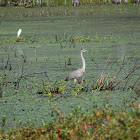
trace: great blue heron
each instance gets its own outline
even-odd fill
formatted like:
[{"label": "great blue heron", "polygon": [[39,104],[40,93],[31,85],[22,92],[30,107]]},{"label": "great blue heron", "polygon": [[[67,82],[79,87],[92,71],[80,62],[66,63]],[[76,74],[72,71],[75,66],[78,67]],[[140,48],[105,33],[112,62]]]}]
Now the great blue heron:
[{"label": "great blue heron", "polygon": [[19,38],[22,31],[22,29],[19,29],[17,33],[17,35]]},{"label": "great blue heron", "polygon": [[72,80],[74,80],[74,86],[76,84],[76,80],[80,80],[78,79],[82,78],[83,74],[85,71],[86,65],[85,64],[85,60],[83,56],[83,52],[88,52],[88,50],[82,49],[81,48],[81,52],[82,64],[83,62],[82,68],[80,68],[72,72],[66,77],[65,81]]}]

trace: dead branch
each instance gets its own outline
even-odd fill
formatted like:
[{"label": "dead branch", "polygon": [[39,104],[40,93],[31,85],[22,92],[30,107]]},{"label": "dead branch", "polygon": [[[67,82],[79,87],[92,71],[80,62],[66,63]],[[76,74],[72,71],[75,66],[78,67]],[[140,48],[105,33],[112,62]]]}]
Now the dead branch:
[{"label": "dead branch", "polygon": [[121,83],[126,79],[133,73],[138,69],[140,69],[140,67],[135,67],[137,68],[133,67],[135,68],[125,77],[115,85],[112,87],[114,88]]},{"label": "dead branch", "polygon": [[8,68],[9,60],[9,55],[8,53],[8,57],[6,65],[4,63],[4,69],[7,69]]},{"label": "dead branch", "polygon": [[110,53],[106,62],[103,70],[105,70],[107,68],[109,59],[110,59]]},{"label": "dead branch", "polygon": [[26,58],[22,53],[21,55],[25,64],[26,61]]},{"label": "dead branch", "polygon": [[7,86],[8,82],[7,80],[7,76],[4,70],[4,77],[2,78],[3,80],[2,84],[3,86]]},{"label": "dead branch", "polygon": [[132,87],[132,90],[134,88],[137,83],[140,79],[140,75],[139,77],[136,81]]},{"label": "dead branch", "polygon": [[19,53],[23,59],[24,63],[26,62],[26,57],[21,49],[20,51],[19,49]]},{"label": "dead branch", "polygon": [[18,77],[16,82],[14,82],[15,86],[14,84],[15,87],[13,88],[18,89],[19,87],[20,82],[23,77],[23,73],[24,74],[23,72],[20,76],[21,77]]},{"label": "dead branch", "polygon": [[52,107],[58,115],[62,118],[64,118],[64,116],[56,106],[52,105]]},{"label": "dead branch", "polygon": [[[108,80],[105,88],[106,89],[111,89],[111,91],[114,87],[113,88],[114,82],[114,81],[119,74],[122,70],[124,68],[125,60],[125,56],[127,55],[124,55],[123,62],[122,61],[122,66],[121,66],[119,71],[117,73],[112,79],[111,77],[110,83]],[[111,68],[112,70],[112,66],[113,66],[112,64]],[[113,64],[114,64],[114,63],[113,62]],[[109,73],[108,72],[108,74],[109,74]]]},{"label": "dead branch", "polygon": [[71,60],[71,58],[69,58],[67,66],[68,65],[72,65]]},{"label": "dead branch", "polygon": [[2,91],[1,82],[0,85],[0,98],[2,98]]},{"label": "dead branch", "polygon": [[[111,55],[109,55],[104,67],[103,72],[102,72],[100,77],[97,81],[95,86],[94,84],[93,87],[98,89],[101,90],[104,88],[104,89],[111,90],[117,86],[121,83],[126,79],[131,76],[132,76],[132,72],[133,73],[138,69],[140,68],[140,67],[136,67],[136,64],[134,67],[128,75],[124,78],[118,82],[116,82],[118,83],[114,85],[115,82],[114,81],[123,69],[125,65],[125,58],[126,54],[124,57],[122,61],[122,65],[121,65],[119,70],[114,77],[111,78],[111,80],[107,80],[109,75],[110,71],[109,71],[107,75],[103,74],[106,72],[104,72],[107,67],[108,67],[108,63],[110,56]],[[113,63],[110,68],[110,69],[111,70],[113,66],[115,63]],[[139,79],[138,79],[134,85],[133,84],[133,89],[136,83],[137,83]],[[128,78],[128,80],[125,84],[125,86],[126,86],[129,80]]]},{"label": "dead branch", "polygon": [[47,78],[49,81],[50,82],[51,82],[50,78],[48,76],[46,70],[44,73]]},{"label": "dead branch", "polygon": [[[134,76],[135,76],[135,74],[131,74],[127,79],[127,80],[124,85],[123,90],[124,90],[129,81],[130,78]],[[130,87],[132,88],[133,90],[135,86],[138,81],[139,81],[140,77],[134,82],[136,83],[132,84],[134,85]]]},{"label": "dead branch", "polygon": [[95,60],[93,59],[90,60],[93,61],[96,65],[98,67],[99,69],[99,67]]},{"label": "dead branch", "polygon": [[[108,86],[108,82],[107,79],[109,75],[109,72],[107,76],[105,76],[104,72],[108,65],[108,62],[110,58],[110,53],[106,62],[102,73],[100,77],[97,81],[96,84],[96,88],[100,89],[101,91],[105,85],[105,84],[107,80],[107,84]],[[113,63],[111,67],[112,70],[112,67],[114,63]]]},{"label": "dead branch", "polygon": [[111,82],[115,82],[114,81],[118,75],[122,70],[124,66],[125,61],[125,57],[124,55],[122,66],[121,66],[119,71],[117,73],[111,80]]},{"label": "dead branch", "polygon": [[105,89],[111,89],[111,91],[114,87],[113,88],[114,82],[114,81],[119,74],[122,70],[124,66],[123,64],[120,68],[120,69],[114,77],[110,79],[112,80],[108,81],[107,82]]}]

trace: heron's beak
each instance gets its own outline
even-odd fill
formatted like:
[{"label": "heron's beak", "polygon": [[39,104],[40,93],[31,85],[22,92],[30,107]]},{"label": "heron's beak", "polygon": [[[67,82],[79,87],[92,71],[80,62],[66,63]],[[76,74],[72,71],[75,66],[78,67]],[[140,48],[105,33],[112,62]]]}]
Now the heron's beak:
[{"label": "heron's beak", "polygon": [[83,49],[83,52],[91,52],[85,49]]},{"label": "heron's beak", "polygon": [[85,50],[85,52],[91,52],[89,50]]},{"label": "heron's beak", "polygon": [[88,52],[88,50],[84,49],[83,48],[84,52]]}]

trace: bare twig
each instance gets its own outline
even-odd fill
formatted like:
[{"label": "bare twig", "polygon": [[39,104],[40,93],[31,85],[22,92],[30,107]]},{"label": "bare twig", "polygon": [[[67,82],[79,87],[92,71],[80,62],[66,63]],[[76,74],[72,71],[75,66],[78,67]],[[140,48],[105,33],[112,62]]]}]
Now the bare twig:
[{"label": "bare twig", "polygon": [[37,62],[37,54],[35,49],[35,59]]},{"label": "bare twig", "polygon": [[[127,79],[127,80],[124,85],[123,90],[124,90],[130,79],[130,78],[134,76],[136,74],[131,74]],[[132,87],[132,90],[139,79],[140,77],[139,77],[137,81],[136,81]]]},{"label": "bare twig", "polygon": [[64,116],[56,106],[52,105],[52,107],[56,112],[63,120]]},{"label": "bare twig", "polygon": [[22,53],[21,55],[22,57],[24,62],[26,62],[26,58]]},{"label": "bare twig", "polygon": [[119,71],[117,73],[111,80],[113,83],[114,81],[118,75],[122,70],[124,66],[125,65],[121,66]]},{"label": "bare twig", "polygon": [[[100,77],[97,81],[95,86],[93,85],[94,87],[100,89],[98,90],[102,90],[104,88],[108,90],[111,90],[117,86],[121,83],[126,79],[131,76],[132,76],[132,72],[133,73],[138,69],[140,68],[140,67],[137,67],[136,64],[132,70],[131,70],[127,76],[118,82],[116,82],[118,83],[114,85],[115,82],[114,81],[118,76],[123,69],[125,65],[125,55],[122,62],[122,65],[121,65],[119,70],[114,77],[111,78],[111,80],[107,80],[109,75],[110,71],[109,71],[107,75],[103,74],[106,72],[104,72],[105,70],[108,66],[108,62],[110,57],[110,55],[109,55],[104,67],[103,72],[102,72]],[[139,81],[140,77],[134,84],[133,87],[134,89],[135,84]],[[115,63],[113,63],[110,68],[110,69],[111,70],[114,64]],[[129,78],[125,84],[125,86],[126,86],[129,80]]]},{"label": "bare twig", "polygon": [[4,63],[4,69],[7,69],[9,62],[9,55],[8,53],[8,57],[6,65]]},{"label": "bare twig", "polygon": [[49,82],[51,82],[50,78],[48,76],[46,70],[44,73],[47,78],[48,78]]},{"label": "bare twig", "polygon": [[99,69],[99,67],[98,65],[94,59],[91,59],[96,65]]},{"label": "bare twig", "polygon": [[66,67],[66,54],[65,56],[65,69]]},{"label": "bare twig", "polygon": [[[120,69],[114,77],[110,79],[112,80],[108,81],[107,82],[105,89],[111,89],[111,91],[114,87],[114,81],[119,74],[122,70],[124,66],[125,58],[125,57],[124,55],[122,66],[121,65]],[[112,69],[112,67],[114,63],[113,63],[111,67]],[[109,73],[108,74],[109,76]]]},{"label": "bare twig", "polygon": [[0,98],[2,98],[2,91],[1,82],[0,85]]},{"label": "bare twig", "polygon": [[23,73],[24,74],[23,72],[20,76],[20,78],[19,76],[16,82],[14,82],[15,84],[15,88],[18,89],[19,87],[20,82],[23,77]]},{"label": "bare twig", "polygon": [[135,67],[137,68],[133,67],[135,68],[124,78],[115,85],[112,87],[114,88],[121,83],[126,79],[133,73],[138,69],[140,69],[140,67]]},{"label": "bare twig", "polygon": [[103,70],[105,70],[107,68],[109,59],[110,59],[110,53],[106,62]]},{"label": "bare twig", "polygon": [[72,65],[71,62],[71,58],[69,58],[67,66],[68,65]]},{"label": "bare twig", "polygon": [[58,41],[58,36],[56,34],[55,39],[57,43]]},{"label": "bare twig", "polygon": [[134,88],[137,83],[140,79],[140,75],[138,78],[139,79],[137,79],[132,87],[132,90]]},{"label": "bare twig", "polygon": [[60,66],[60,55],[58,53],[58,62]]}]

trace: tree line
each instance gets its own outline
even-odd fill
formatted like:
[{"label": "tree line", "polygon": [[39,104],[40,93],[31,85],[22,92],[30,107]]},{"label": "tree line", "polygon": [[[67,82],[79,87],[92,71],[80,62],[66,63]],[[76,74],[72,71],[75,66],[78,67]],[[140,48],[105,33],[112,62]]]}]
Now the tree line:
[{"label": "tree line", "polygon": [[109,3],[109,4],[113,3],[115,4],[119,4],[126,3],[124,4],[131,3],[140,3],[140,0],[0,0],[0,6],[24,6],[30,8],[28,7],[41,6],[51,6],[62,5],[66,5],[70,6],[68,5],[79,6],[81,3],[81,5],[88,4],[105,4]]}]

